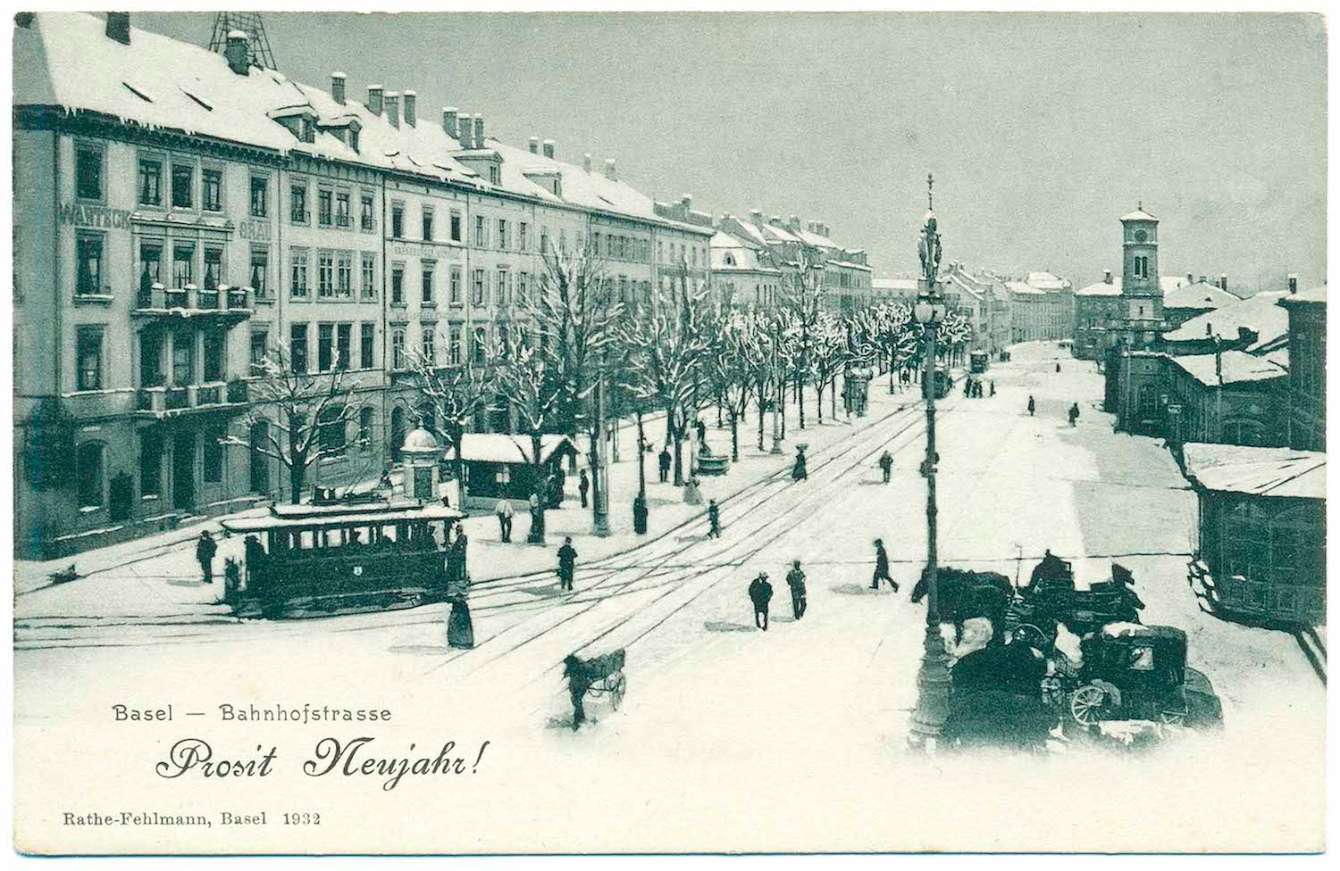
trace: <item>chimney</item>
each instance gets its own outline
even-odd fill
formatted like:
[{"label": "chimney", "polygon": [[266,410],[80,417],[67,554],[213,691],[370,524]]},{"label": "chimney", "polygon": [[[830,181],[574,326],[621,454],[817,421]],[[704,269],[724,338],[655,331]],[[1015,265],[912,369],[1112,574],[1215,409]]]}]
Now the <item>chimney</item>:
[{"label": "chimney", "polygon": [[1191,273],[1186,273],[1186,281],[1188,285],[1195,283],[1194,275]]},{"label": "chimney", "polygon": [[799,217],[796,215],[791,215],[789,218],[788,228],[794,231],[799,231],[801,228],[801,223]]},{"label": "chimney", "polygon": [[391,126],[398,128],[400,126],[399,107],[399,92],[386,92],[384,97],[387,119]]},{"label": "chimney", "polygon": [[1205,328],[1205,332],[1207,337],[1212,336],[1212,324],[1207,321]]},{"label": "chimney", "polygon": [[477,149],[485,148],[485,125],[484,116],[478,112],[473,115],[473,147]]},{"label": "chimney", "polygon": [[538,137],[533,136],[528,139],[528,146],[530,154],[539,154],[539,149],[540,141]]},{"label": "chimney", "polygon": [[685,211],[687,212],[692,210],[692,196],[690,193],[686,193],[681,196],[681,204]]},{"label": "chimney", "polygon": [[1222,386],[1223,382],[1222,361],[1222,343],[1219,341],[1215,341],[1215,369],[1217,382]]},{"label": "chimney", "polygon": [[246,75],[250,64],[250,48],[247,34],[240,30],[232,30],[227,33],[224,54],[230,68],[235,74]]},{"label": "chimney", "polygon": [[1199,276],[1199,283],[1207,283],[1207,276],[1203,274]]},{"label": "chimney", "polygon": [[404,121],[409,126],[415,126],[416,122],[416,107],[417,95],[415,90],[408,90],[403,93],[404,113]]},{"label": "chimney", "polygon": [[105,31],[107,37],[125,45],[130,45],[130,12],[107,12],[106,16]]},{"label": "chimney", "polygon": [[1298,282],[1297,274],[1293,273],[1288,273],[1287,278],[1288,292],[1291,294],[1297,294]]},{"label": "chimney", "polygon": [[760,225],[763,223],[763,212],[758,209],[751,209],[749,213],[751,224]]},{"label": "chimney", "polygon": [[555,159],[555,140],[547,139],[543,141],[543,156],[550,159]]},{"label": "chimney", "polygon": [[609,180],[617,180],[616,163],[614,158],[607,158],[605,162],[605,174]]},{"label": "chimney", "polygon": [[458,111],[457,107],[444,107],[442,111],[443,125],[444,131],[453,139],[458,138],[457,122],[458,116]]},{"label": "chimney", "polygon": [[1219,280],[1220,288],[1221,290],[1228,291],[1228,278],[1227,274],[1221,273]]},{"label": "chimney", "polygon": [[778,227],[782,226],[782,221],[780,216],[774,215],[770,217],[768,222],[770,226]]},{"label": "chimney", "polygon": [[368,86],[368,98],[365,105],[372,114],[380,116],[383,111],[383,86],[379,84]]},{"label": "chimney", "polygon": [[337,71],[331,73],[331,93],[332,97],[336,103],[343,105],[346,99],[346,75],[342,72]]},{"label": "chimney", "polygon": [[1109,285],[1113,283],[1113,275],[1111,270],[1104,270],[1104,283]]},{"label": "chimney", "polygon": [[589,174],[592,170],[592,155],[589,153],[584,153],[584,170]]}]

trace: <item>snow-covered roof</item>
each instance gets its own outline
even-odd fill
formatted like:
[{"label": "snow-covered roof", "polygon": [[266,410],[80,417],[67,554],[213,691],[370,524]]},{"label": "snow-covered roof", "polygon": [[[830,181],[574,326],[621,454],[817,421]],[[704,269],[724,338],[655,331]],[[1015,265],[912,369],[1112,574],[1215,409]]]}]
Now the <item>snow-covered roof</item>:
[{"label": "snow-covered roof", "polygon": [[717,231],[709,242],[711,267],[713,271],[724,272],[741,271],[779,273],[779,271],[760,262],[759,253],[763,246],[728,233]]},{"label": "snow-covered roof", "polygon": [[1287,369],[1267,357],[1263,357],[1236,350],[1222,351],[1220,362],[1216,363],[1216,355],[1212,353],[1169,357],[1171,362],[1185,371],[1201,383],[1210,386],[1261,381],[1284,377],[1288,374]]},{"label": "snow-covered roof", "polygon": [[1288,294],[1279,301],[1283,306],[1292,303],[1313,303],[1326,304],[1327,300],[1327,289],[1324,284],[1323,286],[1318,287],[1292,294]]},{"label": "snow-covered roof", "polygon": [[909,278],[875,278],[871,280],[871,291],[900,295],[915,294],[919,287],[917,279]]},{"label": "snow-covered roof", "polygon": [[[1075,291],[1075,296],[1114,296],[1120,294],[1123,283],[1121,274],[1114,274],[1110,283],[1106,281],[1099,281]],[[1165,297],[1183,287],[1187,282],[1183,276],[1162,275],[1159,279],[1159,285]]]},{"label": "snow-covered roof", "polygon": [[1119,220],[1123,222],[1134,221],[1157,221],[1158,219],[1141,208],[1137,209],[1124,215]]},{"label": "snow-covered roof", "polygon": [[1239,328],[1246,328],[1258,334],[1256,340],[1244,350],[1251,352],[1267,349],[1287,336],[1288,322],[1286,310],[1277,303],[1288,294],[1284,291],[1269,291],[1232,303],[1188,320],[1177,329],[1164,334],[1164,340],[1171,342],[1203,340],[1217,335],[1226,340],[1238,339]]},{"label": "snow-covered roof", "polygon": [[[458,519],[464,516],[460,511],[437,503],[421,504],[415,501],[401,499],[393,502],[352,503],[338,506],[326,506],[337,510],[327,511],[305,510],[298,512],[284,512],[277,505],[268,515],[227,518],[221,521],[221,527],[231,532],[248,533],[280,528],[335,528],[360,525],[368,526],[405,520],[418,520],[429,521]],[[319,506],[302,505],[290,508],[314,509]]]},{"label": "snow-covered roof", "polygon": [[1029,272],[1025,284],[1040,290],[1063,290],[1070,288],[1070,282],[1046,271]]},{"label": "snow-covered roof", "polygon": [[1208,282],[1197,282],[1193,284],[1186,284],[1169,292],[1164,293],[1164,308],[1214,309],[1239,302],[1240,298]]},{"label": "snow-covered roof", "polygon": [[1187,476],[1206,490],[1267,496],[1307,498],[1324,500],[1326,496],[1325,475],[1326,453],[1297,450],[1285,447],[1261,447],[1219,444],[1187,443],[1182,447]]},{"label": "snow-covered roof", "polygon": [[1010,293],[1022,295],[1042,295],[1044,291],[1026,282],[1020,281],[1008,281],[1004,284]]},{"label": "snow-covered roof", "polygon": [[[461,457],[466,462],[481,462],[527,464],[533,460],[531,438],[527,435],[466,433],[462,438]],[[547,462],[557,450],[566,445],[579,454],[579,449],[568,436],[559,434],[542,434],[541,439],[541,462]]]}]

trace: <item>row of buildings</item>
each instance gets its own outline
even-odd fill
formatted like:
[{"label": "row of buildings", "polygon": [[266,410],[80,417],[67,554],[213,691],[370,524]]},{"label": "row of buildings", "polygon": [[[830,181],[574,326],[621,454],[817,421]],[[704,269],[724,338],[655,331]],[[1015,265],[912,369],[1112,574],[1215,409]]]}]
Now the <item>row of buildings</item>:
[{"label": "row of buildings", "polygon": [[[658,203],[620,179],[614,159],[563,161],[555,141],[535,137],[517,147],[488,134],[485,116],[446,106],[439,114],[419,105],[413,83],[369,84],[356,97],[344,73],[333,72],[325,89],[296,82],[260,64],[249,33],[231,31],[220,53],[131,27],[128,13],[18,15],[14,44],[15,528],[20,555],[47,556],[75,551],[244,507],[283,491],[285,470],[263,448],[285,441],[287,422],[261,420],[247,427],[256,373],[267,354],[283,346],[295,373],[343,372],[359,407],[348,429],[328,435],[336,450],[308,475],[313,485],[376,477],[419,417],[406,375],[415,354],[450,365],[483,356],[491,340],[505,336],[542,280],[548,252],[592,252],[621,301],[636,307],[684,280],[699,290],[713,285],[743,302],[774,303],[800,268],[820,269],[835,298],[869,289],[866,254],[833,244],[826,226],[796,221],[713,219],[683,200]],[[475,421],[479,431],[507,427],[509,410],[498,406]]]},{"label": "row of buildings", "polygon": [[1227,275],[1215,283],[1189,275],[1183,280],[1160,276],[1158,219],[1141,208],[1122,217],[1123,275],[1118,283],[1112,276],[1077,293],[1074,355],[1099,361],[1105,373],[1104,402],[1120,430],[1165,439],[1196,492],[1199,504],[1199,548],[1191,569],[1192,579],[1215,606],[1231,616],[1309,626],[1325,619],[1325,406],[1326,288],[1300,289],[1296,277],[1288,275],[1285,286],[1243,299],[1228,292]]}]

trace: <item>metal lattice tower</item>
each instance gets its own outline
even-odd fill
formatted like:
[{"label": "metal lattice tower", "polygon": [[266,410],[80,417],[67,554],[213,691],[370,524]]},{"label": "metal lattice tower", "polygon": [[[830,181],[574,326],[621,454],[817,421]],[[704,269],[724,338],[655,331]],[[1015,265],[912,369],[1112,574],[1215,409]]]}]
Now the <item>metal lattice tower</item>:
[{"label": "metal lattice tower", "polygon": [[266,33],[261,12],[217,12],[209,45],[209,51],[220,52],[225,48],[228,33],[234,30],[242,31],[247,34],[253,64],[268,69],[278,69]]}]

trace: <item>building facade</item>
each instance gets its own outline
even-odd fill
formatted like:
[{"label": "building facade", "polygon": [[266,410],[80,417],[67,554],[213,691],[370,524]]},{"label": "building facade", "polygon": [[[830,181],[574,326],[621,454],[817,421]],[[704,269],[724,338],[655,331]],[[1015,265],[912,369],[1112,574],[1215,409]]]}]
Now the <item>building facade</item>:
[{"label": "building facade", "polygon": [[1287,444],[1296,449],[1325,451],[1326,343],[1326,290],[1325,286],[1306,291],[1290,294],[1279,301],[1288,313],[1288,344],[1289,378],[1287,388]]}]

